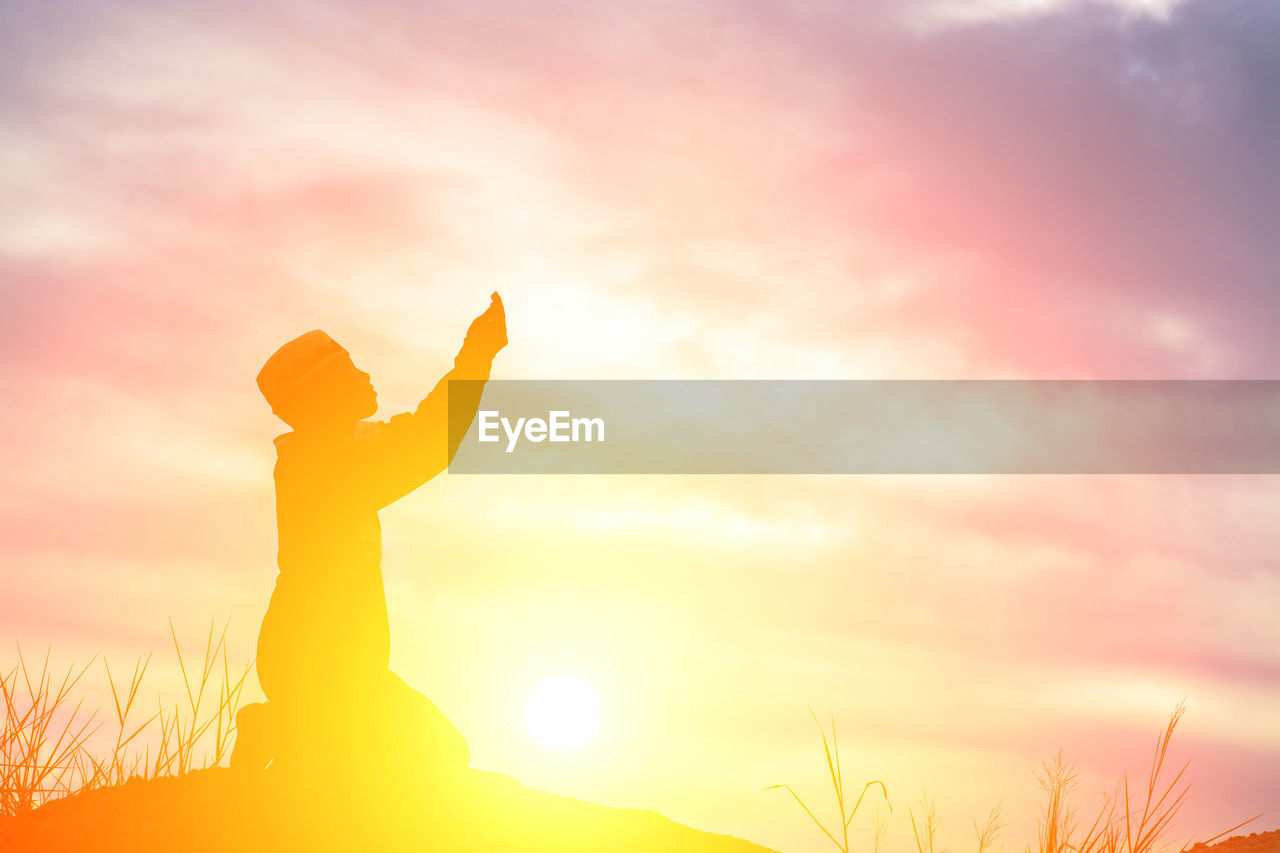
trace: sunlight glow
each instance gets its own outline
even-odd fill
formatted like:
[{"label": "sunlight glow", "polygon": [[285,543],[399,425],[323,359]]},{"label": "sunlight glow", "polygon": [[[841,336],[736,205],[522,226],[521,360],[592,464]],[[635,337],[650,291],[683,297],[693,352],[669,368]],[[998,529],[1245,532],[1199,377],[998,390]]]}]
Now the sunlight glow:
[{"label": "sunlight glow", "polygon": [[594,692],[583,682],[570,676],[558,676],[543,681],[530,694],[525,707],[526,724],[534,738],[546,748],[561,751],[579,749],[595,734],[599,723],[599,706]]}]

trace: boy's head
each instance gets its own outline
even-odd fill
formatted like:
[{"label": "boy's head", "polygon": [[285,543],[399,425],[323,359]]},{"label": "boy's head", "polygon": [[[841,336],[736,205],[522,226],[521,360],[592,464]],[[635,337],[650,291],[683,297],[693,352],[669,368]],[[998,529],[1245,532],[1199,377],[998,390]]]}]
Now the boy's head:
[{"label": "boy's head", "polygon": [[323,331],[317,329],[308,332],[284,344],[266,362],[257,376],[258,386],[275,414],[296,430],[348,424],[373,415],[377,409],[377,399],[368,374],[358,369],[352,362],[347,351]]}]

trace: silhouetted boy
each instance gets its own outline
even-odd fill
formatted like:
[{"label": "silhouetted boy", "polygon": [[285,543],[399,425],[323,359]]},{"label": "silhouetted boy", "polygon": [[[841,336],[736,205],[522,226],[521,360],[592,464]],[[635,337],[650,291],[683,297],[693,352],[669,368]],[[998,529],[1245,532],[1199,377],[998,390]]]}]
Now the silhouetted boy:
[{"label": "silhouetted boy", "polygon": [[[270,761],[338,754],[354,757],[396,754],[410,759],[466,767],[471,756],[465,739],[428,699],[389,671],[389,625],[381,573],[381,532],[378,511],[446,469],[475,413],[494,356],[507,342],[503,305],[496,291],[487,310],[472,322],[453,367],[412,413],[398,414],[386,422],[365,420],[377,411],[377,399],[368,375],[354,366],[346,350],[318,329],[285,343],[265,364],[256,380],[273,411],[294,429],[274,439],[278,457],[274,473],[279,544],[277,581],[258,638],[256,667],[267,702],[248,705],[238,715],[232,766],[262,768]],[[446,385],[448,380],[482,380],[455,387],[451,402]]]}]

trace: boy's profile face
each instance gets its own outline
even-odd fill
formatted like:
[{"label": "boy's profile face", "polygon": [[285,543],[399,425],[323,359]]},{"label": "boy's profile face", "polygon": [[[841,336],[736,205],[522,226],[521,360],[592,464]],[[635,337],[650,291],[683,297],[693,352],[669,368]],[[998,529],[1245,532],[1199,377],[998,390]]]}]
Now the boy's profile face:
[{"label": "boy's profile face", "polygon": [[370,375],[357,367],[346,352],[332,356],[308,383],[306,394],[312,414],[329,423],[355,422],[371,416],[376,413],[378,407],[376,391],[372,385]]},{"label": "boy's profile face", "polygon": [[347,427],[377,412],[377,396],[368,374],[355,366],[346,350],[323,331],[317,328],[286,343],[271,356],[258,375],[258,386],[275,413],[296,429]]}]

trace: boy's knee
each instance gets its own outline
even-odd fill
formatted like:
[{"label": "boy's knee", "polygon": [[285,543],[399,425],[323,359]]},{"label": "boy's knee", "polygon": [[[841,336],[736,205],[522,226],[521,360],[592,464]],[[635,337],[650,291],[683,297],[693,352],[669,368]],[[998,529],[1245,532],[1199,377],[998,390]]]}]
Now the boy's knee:
[{"label": "boy's knee", "polygon": [[236,714],[236,734],[230,759],[231,766],[239,769],[262,770],[274,756],[276,747],[275,738],[271,721],[274,709],[264,703],[251,703],[239,709]]}]

